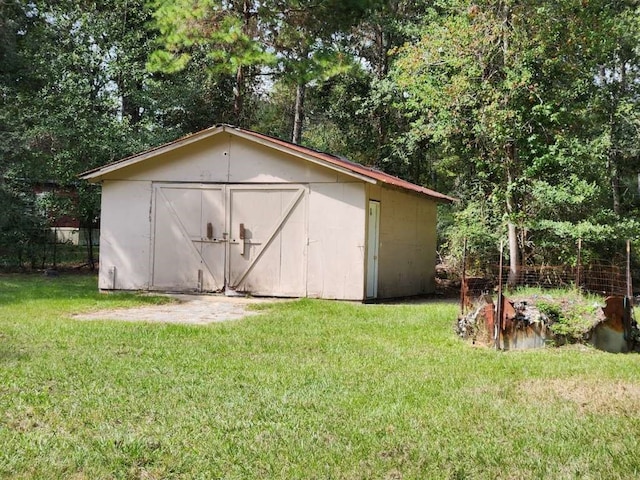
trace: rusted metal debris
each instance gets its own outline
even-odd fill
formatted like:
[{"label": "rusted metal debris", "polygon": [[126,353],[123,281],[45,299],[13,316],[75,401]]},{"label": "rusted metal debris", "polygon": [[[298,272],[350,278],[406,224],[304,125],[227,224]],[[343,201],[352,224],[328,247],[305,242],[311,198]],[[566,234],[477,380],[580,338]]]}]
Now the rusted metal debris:
[{"label": "rusted metal debris", "polygon": [[633,311],[631,302],[628,297],[610,296],[605,299],[605,305],[602,309],[603,315],[602,319],[595,325],[591,332],[590,339],[590,343],[600,350],[604,350],[613,353],[627,353],[634,350],[639,344],[638,332],[638,328],[633,316]]},{"label": "rusted metal debris", "polygon": [[[555,322],[530,302],[512,300],[503,296],[499,309],[490,295],[485,295],[475,305],[471,312],[459,318],[457,325],[457,332],[461,337],[483,345],[492,346],[505,350],[540,348],[552,343],[556,345],[565,343],[565,339],[560,335],[556,335],[552,327]],[[633,316],[632,302],[626,297],[608,297],[597,320],[589,331],[585,333],[583,341],[599,349],[614,353],[624,353],[640,350],[640,334]]]},{"label": "rusted metal debris", "polygon": [[[553,334],[549,327],[550,321],[536,307],[525,302],[515,302],[503,296],[501,309],[497,309],[491,295],[485,295],[471,313],[460,318],[458,322],[458,334],[464,338],[470,339],[475,343],[498,346],[499,349],[509,350],[538,348],[543,347],[548,341],[552,340]],[[501,312],[499,321],[496,313]]]},{"label": "rusted metal debris", "polygon": [[478,298],[478,296],[494,290],[494,283],[492,280],[481,277],[467,277],[463,275],[460,288],[461,294],[461,308],[463,313],[473,308],[474,304],[474,299]]}]

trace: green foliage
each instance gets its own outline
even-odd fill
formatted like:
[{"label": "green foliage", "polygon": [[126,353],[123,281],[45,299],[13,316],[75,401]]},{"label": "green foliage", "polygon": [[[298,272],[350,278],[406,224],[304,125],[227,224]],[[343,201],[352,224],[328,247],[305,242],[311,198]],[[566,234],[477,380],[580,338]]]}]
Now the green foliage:
[{"label": "green foliage", "polygon": [[308,89],[306,107],[307,111],[308,123],[303,136],[303,142],[307,145],[320,151],[335,152],[351,160],[364,164],[374,164],[378,154],[375,143],[371,139],[375,137],[375,130],[368,114],[362,111],[362,105],[370,94],[369,77],[363,69],[355,67],[347,72],[329,79]]},{"label": "green foliage", "polygon": [[[18,190],[26,196],[34,183],[50,182],[79,192],[80,205],[69,204],[69,213],[88,225],[97,223],[99,191],[76,184],[78,173],[218,123],[233,123],[290,140],[298,130],[301,143],[358,161],[462,199],[457,207],[443,209],[439,229],[442,254],[458,260],[465,235],[475,255],[495,258],[499,238],[504,237],[507,223],[517,226],[521,263],[575,263],[577,239],[584,240],[583,260],[613,257],[624,240],[640,238],[640,195],[637,184],[640,149],[639,13],[636,1],[580,0],[528,2],[498,1],[408,2],[370,0],[336,1],[107,0],[98,2],[36,0],[0,2],[0,181],[24,183]],[[28,209],[31,201],[23,197],[10,206]],[[26,220],[23,232],[38,232]]]},{"label": "green foliage", "polygon": [[0,236],[0,266],[7,266],[12,267],[21,266],[25,263],[36,266],[41,258],[41,245],[46,242],[46,219],[37,206],[33,192],[27,192],[11,187],[6,183],[0,182]]},{"label": "green foliage", "polygon": [[441,235],[446,240],[441,248],[448,253],[447,262],[461,271],[465,244],[466,243],[466,262],[467,273],[471,275],[482,275],[487,267],[495,264],[499,250],[500,240],[504,234],[501,226],[492,220],[491,204],[470,203],[463,209],[458,209],[452,213],[448,225],[443,228]]},{"label": "green foliage", "polygon": [[[329,1],[323,2],[301,1],[233,2],[182,0],[155,0],[154,5],[154,26],[159,33],[159,49],[151,54],[147,66],[151,71],[173,73],[183,70],[197,55],[205,55],[201,66],[215,79],[229,75],[235,76],[234,94],[234,123],[244,126],[263,122],[260,118],[255,118],[244,103],[250,96],[252,90],[259,87],[258,80],[261,75],[271,75],[273,83],[282,82],[288,87],[297,86],[303,90],[310,83],[321,82],[350,70],[353,65],[353,59],[343,44],[346,33],[365,13],[368,7],[376,3],[369,0],[355,0],[347,2]],[[304,95],[296,104],[298,123],[304,116]],[[275,105],[267,105],[267,109],[279,108]]]},{"label": "green foliage", "polygon": [[554,301],[538,301],[534,304],[551,322],[550,328],[555,335],[560,337],[569,343],[574,343],[583,342],[586,336],[594,326],[597,321],[596,310],[600,308],[599,303],[601,299],[593,300],[588,297],[584,298],[579,297],[573,298],[568,298],[566,296],[560,296]]},{"label": "green foliage", "polygon": [[564,337],[569,343],[573,343],[583,341],[585,336],[593,326],[592,320],[578,312],[573,312],[568,316],[561,316],[558,321],[551,326],[551,330],[557,335]]},{"label": "green foliage", "polygon": [[552,322],[558,322],[562,316],[562,312],[559,306],[556,304],[541,301],[536,303],[536,306],[540,311],[543,314]]},{"label": "green foliage", "polygon": [[[626,236],[633,238],[640,232],[631,205],[637,201],[636,189],[620,190],[620,178],[636,178],[637,171],[622,170],[630,158],[637,159],[638,131],[627,128],[637,120],[637,71],[637,51],[627,45],[638,45],[637,7],[626,1],[613,6],[605,2],[544,2],[533,5],[513,2],[458,2],[443,5],[446,15],[433,11],[424,16],[419,39],[398,49],[390,77],[401,93],[394,104],[410,122],[408,130],[399,137],[404,151],[397,161],[416,155],[425,158],[424,147],[436,152],[427,162],[444,189],[463,200],[462,208],[475,203],[478,210],[489,201],[495,208],[490,211],[491,225],[513,223],[519,228],[519,250],[524,262],[571,262],[570,247],[581,237],[603,253]],[[482,230],[485,216],[478,216],[477,229]],[[632,217],[619,215],[625,207]]]},{"label": "green foliage", "polygon": [[[60,2],[41,0],[36,2],[4,2],[0,7],[3,11],[2,35],[7,38],[7,49],[1,52],[0,83],[0,179],[9,195],[18,198],[6,211],[19,210],[10,224],[13,229],[20,229],[22,236],[16,234],[13,261],[20,264],[28,260],[33,266],[35,251],[41,256],[46,247],[45,226],[58,215],[79,218],[82,227],[96,226],[99,215],[99,190],[77,182],[77,174],[146,148],[163,139],[164,132],[157,128],[156,115],[163,113],[164,102],[151,100],[157,93],[147,81],[144,65],[149,37],[143,27],[149,15],[143,1],[111,0],[98,4],[67,0]],[[46,184],[56,191],[77,193],[78,202],[69,201],[69,196],[50,196],[40,198],[51,200],[39,208],[47,213],[34,223],[31,205],[35,190]],[[29,251],[28,259],[23,257],[22,251]]]},{"label": "green foliage", "polygon": [[202,1],[190,0],[157,0],[152,3],[153,8],[154,26],[161,34],[160,41],[162,48],[153,52],[149,57],[148,68],[152,71],[159,71],[173,73],[184,69],[201,48],[205,48],[207,61],[204,67],[214,74],[227,74],[234,75],[240,67],[262,66],[272,64],[275,59],[273,53],[267,51],[257,36],[258,26],[255,10],[243,11],[247,2],[221,2],[213,0]]}]

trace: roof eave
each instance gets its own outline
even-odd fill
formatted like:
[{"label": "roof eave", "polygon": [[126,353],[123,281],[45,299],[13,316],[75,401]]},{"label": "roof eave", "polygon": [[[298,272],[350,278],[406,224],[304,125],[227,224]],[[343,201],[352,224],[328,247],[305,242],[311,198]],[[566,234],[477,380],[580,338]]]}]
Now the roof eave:
[{"label": "roof eave", "polygon": [[249,134],[241,129],[226,125],[219,125],[202,131],[146,151],[88,171],[81,173],[78,178],[95,183],[100,181],[102,177],[112,172],[141,162],[147,159],[187,145],[222,132],[227,132],[237,136],[294,156],[302,158],[310,162],[372,184],[377,184],[376,180],[319,158],[304,153],[259,136]]},{"label": "roof eave", "polygon": [[388,188],[390,188],[422,197],[426,197],[433,201],[437,203],[444,204],[450,204],[459,202],[459,199],[445,195],[435,191],[423,187],[419,189],[410,189],[404,186],[392,183],[379,180],[378,183],[384,185]]}]

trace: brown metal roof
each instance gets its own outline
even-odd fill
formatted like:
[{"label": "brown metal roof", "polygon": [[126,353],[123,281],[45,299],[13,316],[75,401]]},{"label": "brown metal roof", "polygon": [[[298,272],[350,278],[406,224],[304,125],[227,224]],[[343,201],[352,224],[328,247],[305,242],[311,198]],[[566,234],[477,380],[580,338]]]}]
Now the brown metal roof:
[{"label": "brown metal roof", "polygon": [[378,182],[421,194],[440,202],[447,203],[456,202],[454,198],[424,187],[409,182],[375,169],[361,165],[339,157],[256,132],[229,125],[217,125],[212,127],[140,153],[83,173],[79,177],[88,180],[95,179],[107,173],[128,166],[164,152],[222,132],[226,132],[247,138],[251,138],[288,152],[292,154],[314,159],[329,167],[333,166],[347,174],[351,172],[354,176],[367,178],[374,183]]}]

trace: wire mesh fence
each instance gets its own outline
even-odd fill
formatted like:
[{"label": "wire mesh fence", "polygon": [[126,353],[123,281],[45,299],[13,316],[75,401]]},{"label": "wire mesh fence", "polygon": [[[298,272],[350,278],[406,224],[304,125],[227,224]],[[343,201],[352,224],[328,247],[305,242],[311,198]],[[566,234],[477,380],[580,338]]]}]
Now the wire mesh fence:
[{"label": "wire mesh fence", "polygon": [[[500,272],[502,277],[502,284],[511,287],[534,287],[546,289],[578,288],[584,291],[606,295],[626,295],[628,290],[626,271],[618,265],[590,264],[581,266],[558,265],[520,266],[513,271],[508,267],[503,267],[501,272],[498,264],[491,267],[491,283],[496,287],[499,283]],[[483,292],[478,290],[475,294],[480,294]],[[481,289],[483,285],[478,285]]]},{"label": "wire mesh fence", "polygon": [[583,264],[578,260],[575,265],[520,265],[512,269],[508,264],[504,265],[497,259],[478,259],[465,253],[463,264],[460,268],[460,280],[461,298],[473,299],[497,291],[499,285],[509,288],[532,287],[547,289],[567,289],[572,288],[605,296],[625,296],[633,298],[633,276],[631,260],[631,245],[628,241],[626,255],[617,255],[614,260],[608,262],[600,261],[593,261]]},{"label": "wire mesh fence", "polygon": [[58,230],[54,228],[43,228],[31,232],[27,235],[16,238],[11,242],[0,242],[0,272],[25,271],[37,271],[49,269],[72,269],[77,270],[87,267],[91,270],[95,270],[98,260],[98,246],[99,230],[91,228],[77,230],[74,236],[67,231],[65,236]]}]

